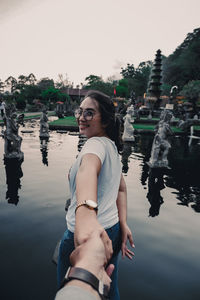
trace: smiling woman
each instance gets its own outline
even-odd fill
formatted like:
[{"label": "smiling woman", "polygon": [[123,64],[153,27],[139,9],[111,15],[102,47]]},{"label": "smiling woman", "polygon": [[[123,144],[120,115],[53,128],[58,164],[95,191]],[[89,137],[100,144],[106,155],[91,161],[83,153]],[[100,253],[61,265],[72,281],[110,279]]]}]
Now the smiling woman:
[{"label": "smiling woman", "polygon": [[74,112],[78,122],[80,134],[85,135],[88,139],[78,156],[76,161],[70,170],[69,177],[69,181],[71,196],[71,204],[68,210],[66,218],[67,222],[67,227],[60,245],[57,274],[58,274],[58,285],[60,286],[67,270],[70,265],[69,257],[74,248],[86,241],[93,231],[103,228],[102,238],[106,250],[107,262],[114,264],[115,268],[111,278],[112,282],[110,292],[110,299],[120,299],[117,281],[118,267],[118,255],[121,247],[122,254],[132,260],[133,252],[129,250],[126,244],[128,239],[132,247],[134,247],[133,242],[132,235],[126,221],[127,209],[127,195],[125,182],[122,175],[122,171],[119,154],[120,148],[120,122],[115,116],[115,111],[113,103],[110,98],[106,95],[97,91],[89,91],[84,99],[81,103],[79,109]]}]

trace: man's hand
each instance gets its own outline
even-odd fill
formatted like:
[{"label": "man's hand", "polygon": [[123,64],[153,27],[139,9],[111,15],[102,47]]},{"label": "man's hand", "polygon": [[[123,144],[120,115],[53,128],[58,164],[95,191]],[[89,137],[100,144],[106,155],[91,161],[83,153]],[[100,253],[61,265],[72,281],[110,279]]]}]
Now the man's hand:
[{"label": "man's hand", "polygon": [[107,263],[108,260],[106,256],[106,252],[103,240],[104,238],[104,234],[105,230],[101,228],[100,229],[93,231],[85,242],[78,246],[76,248],[72,253],[70,257],[71,262],[73,266],[83,268],[94,274],[98,279],[103,281],[103,283],[109,286],[111,281],[110,277],[114,269],[114,265],[109,265],[106,272],[104,268]]},{"label": "man's hand", "polygon": [[87,208],[83,206],[82,206],[77,210],[76,215],[76,223],[75,228],[74,239],[75,247],[76,247],[86,242],[90,237],[93,232],[101,232],[101,238],[103,242],[105,248],[106,258],[108,262],[113,254],[112,243],[106,232],[102,226],[99,223],[96,216],[96,212]]}]

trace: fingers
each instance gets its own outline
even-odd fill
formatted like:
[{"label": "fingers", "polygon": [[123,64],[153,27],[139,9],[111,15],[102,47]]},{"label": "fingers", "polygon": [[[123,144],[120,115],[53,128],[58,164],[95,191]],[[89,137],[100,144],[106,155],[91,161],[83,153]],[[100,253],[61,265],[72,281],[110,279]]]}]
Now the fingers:
[{"label": "fingers", "polygon": [[135,247],[133,240],[132,234],[131,232],[128,236],[129,242],[132,248],[136,248]]},{"label": "fingers", "polygon": [[125,254],[131,261],[134,255],[134,253],[130,250],[127,248]]},{"label": "fingers", "polygon": [[105,269],[107,270],[103,270],[102,276],[102,280],[104,283],[105,284],[108,286],[110,286],[111,280],[110,278],[112,274],[114,269],[114,266],[115,265],[111,264]]},{"label": "fingers", "polygon": [[123,242],[121,248],[122,254],[122,258],[125,258],[126,250],[126,244],[127,243]]},{"label": "fingers", "polygon": [[101,233],[101,238],[104,244],[106,257],[107,261],[109,261],[113,253],[112,244],[112,243],[105,230]]},{"label": "fingers", "polygon": [[114,270],[115,266],[112,264],[111,264],[106,268],[106,272],[109,277],[111,277],[112,274]]},{"label": "fingers", "polygon": [[[127,246],[126,245],[126,238],[124,242],[122,242],[121,252],[122,250],[122,258],[125,258],[125,256],[129,258],[130,259],[132,259],[134,255],[135,255],[133,251],[129,250]],[[136,248],[135,247],[135,244],[134,246],[133,241],[130,242],[130,243],[132,247]],[[130,241],[130,239],[128,240]]]}]

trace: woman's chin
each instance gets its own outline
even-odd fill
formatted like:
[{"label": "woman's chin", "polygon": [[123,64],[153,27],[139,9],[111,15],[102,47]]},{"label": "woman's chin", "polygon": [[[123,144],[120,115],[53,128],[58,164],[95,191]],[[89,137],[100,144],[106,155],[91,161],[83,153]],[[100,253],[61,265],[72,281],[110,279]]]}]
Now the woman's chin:
[{"label": "woman's chin", "polygon": [[82,135],[87,136],[86,130],[82,128],[79,128],[79,133]]}]

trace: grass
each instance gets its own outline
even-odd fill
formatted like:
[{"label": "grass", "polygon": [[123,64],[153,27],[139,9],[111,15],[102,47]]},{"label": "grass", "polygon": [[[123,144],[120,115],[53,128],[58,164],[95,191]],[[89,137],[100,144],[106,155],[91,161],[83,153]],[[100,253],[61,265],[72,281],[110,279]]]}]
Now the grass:
[{"label": "grass", "polygon": [[[77,124],[76,120],[74,116],[69,116],[59,119],[56,120],[52,122],[49,122],[49,125],[67,126],[77,126]],[[156,125],[150,124],[136,124],[134,123],[133,125],[134,129],[139,130],[147,130],[154,131]],[[181,129],[174,126],[171,126],[172,131],[176,133],[181,132],[183,131]],[[25,119],[37,118],[40,117],[41,113],[40,114],[31,116],[25,116]],[[200,126],[194,126],[194,129],[200,131]],[[3,121],[0,121],[0,123],[3,123]],[[145,117],[144,120],[146,119]]]},{"label": "grass", "polygon": [[[26,120],[36,118],[40,118],[40,117],[42,113],[43,112],[40,112],[36,115],[31,115],[27,116],[25,115],[24,119]],[[48,116],[51,116],[56,114],[54,112],[50,112],[49,114],[48,112]],[[17,114],[23,114],[21,113],[27,114],[25,112],[21,112]],[[0,120],[0,124],[3,124],[3,120]]]},{"label": "grass", "polygon": [[75,117],[71,116],[67,116],[69,117],[65,117],[54,121],[49,123],[49,125],[53,125],[68,126],[77,126],[77,123]]},{"label": "grass", "polygon": [[[77,123],[75,117],[71,116],[67,116],[69,117],[62,118],[49,123],[51,125],[69,126],[77,126]],[[154,130],[156,125],[150,124],[136,124],[134,123],[133,125],[134,129],[139,130],[148,130],[152,131]],[[172,131],[176,133],[182,132],[182,130],[181,129],[174,126],[171,126]],[[194,126],[195,131],[196,130],[200,130],[200,126]]]},{"label": "grass", "polygon": [[[133,124],[134,129],[141,130],[149,130],[153,131],[154,130],[156,125],[148,124]],[[182,131],[181,129],[174,126],[171,126],[172,131],[175,132],[182,132]]]}]

